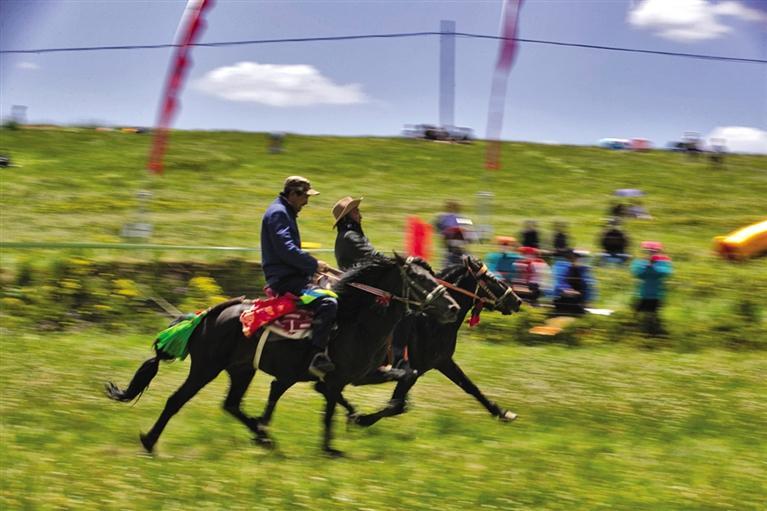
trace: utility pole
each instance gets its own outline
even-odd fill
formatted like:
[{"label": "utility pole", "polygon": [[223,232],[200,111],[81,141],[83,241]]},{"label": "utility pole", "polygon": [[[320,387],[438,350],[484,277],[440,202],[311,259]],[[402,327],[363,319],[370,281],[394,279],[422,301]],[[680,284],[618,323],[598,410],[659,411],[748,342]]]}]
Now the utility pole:
[{"label": "utility pole", "polygon": [[455,82],[455,21],[449,20],[442,20],[440,27],[440,78],[439,120],[441,127],[454,126]]}]

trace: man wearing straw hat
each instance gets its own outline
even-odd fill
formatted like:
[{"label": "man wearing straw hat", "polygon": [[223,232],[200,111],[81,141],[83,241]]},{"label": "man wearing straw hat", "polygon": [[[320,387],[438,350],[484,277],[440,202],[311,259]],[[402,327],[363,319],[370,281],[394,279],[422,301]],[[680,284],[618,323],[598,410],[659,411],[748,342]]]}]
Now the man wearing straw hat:
[{"label": "man wearing straw hat", "polygon": [[[362,217],[359,207],[362,198],[357,199],[347,196],[336,202],[331,211],[335,219],[334,227],[338,229],[335,245],[335,254],[338,267],[345,271],[366,259],[381,254],[372,246],[361,227]],[[405,369],[409,368],[404,357],[405,344],[408,336],[402,335],[404,343],[392,344],[392,350],[393,362],[400,365],[400,369],[394,369],[382,367],[378,370],[388,379],[398,379],[406,374]]]},{"label": "man wearing straw hat", "polygon": [[356,199],[348,196],[341,199],[333,206],[332,213],[335,219],[334,226],[338,231],[335,243],[335,256],[339,268],[345,271],[364,259],[379,254],[373,247],[365,235],[361,227],[362,215],[359,208],[362,198]]},{"label": "man wearing straw hat", "polygon": [[261,238],[262,267],[268,287],[277,295],[291,294],[299,298],[301,305],[314,311],[312,344],[314,351],[309,367],[310,372],[320,378],[336,368],[326,352],[331,331],[337,313],[337,295],[329,290],[322,289],[312,283],[314,273],[328,271],[328,265],[301,249],[301,241],[297,221],[298,212],[308,203],[309,197],[319,194],[305,177],[291,176],[285,180],[283,190],[267,209],[262,219]]}]

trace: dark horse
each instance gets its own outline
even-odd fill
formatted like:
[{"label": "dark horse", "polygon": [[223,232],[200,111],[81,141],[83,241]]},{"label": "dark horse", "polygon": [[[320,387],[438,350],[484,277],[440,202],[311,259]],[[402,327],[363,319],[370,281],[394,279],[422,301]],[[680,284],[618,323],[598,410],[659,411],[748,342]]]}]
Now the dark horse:
[{"label": "dark horse", "polygon": [[382,418],[400,414],[405,411],[407,394],[420,376],[431,369],[437,369],[467,393],[473,396],[494,416],[503,421],[510,421],[516,419],[516,414],[499,406],[485,397],[479,389],[465,374],[453,359],[458,331],[470,309],[476,309],[481,302],[487,310],[496,310],[505,315],[518,311],[522,302],[507,284],[490,273],[482,262],[472,256],[464,256],[463,262],[447,267],[437,275],[438,279],[446,282],[460,307],[460,311],[456,320],[447,324],[441,324],[421,314],[402,322],[395,329],[394,336],[406,336],[410,366],[415,370],[415,374],[399,380],[388,405],[380,411],[365,415],[358,415],[352,405],[345,400],[340,402],[348,411],[350,419],[361,426],[370,426]]},{"label": "dark horse", "polygon": [[[342,454],[331,447],[333,414],[342,390],[347,384],[357,382],[374,369],[386,350],[386,339],[411,305],[440,321],[454,321],[459,309],[457,303],[435,279],[426,263],[418,259],[404,259],[395,253],[395,258],[377,257],[346,273],[334,287],[339,296],[337,327],[329,344],[330,355],[337,367],[315,388],[325,396],[323,449],[330,455]],[[262,331],[257,331],[252,338],[245,338],[239,316],[249,305],[244,303],[226,303],[212,308],[193,333],[188,344],[191,366],[187,379],[168,400],[162,413],[150,431],[140,436],[144,448],[151,452],[168,422],[189,399],[225,369],[229,374],[231,383],[223,408],[255,433],[255,442],[268,446],[273,445],[268,433],[268,426],[277,402],[286,390],[298,382],[317,380],[308,371],[310,348],[309,340],[290,340],[279,338],[266,342],[260,359],[259,368],[274,377],[265,410],[261,417],[250,417],[241,411],[241,401],[256,371],[253,366],[257,343]],[[121,401],[131,401],[145,389],[157,372],[160,360],[167,359],[168,355],[158,351],[156,356],[148,360],[140,367],[126,390],[121,390],[110,382],[105,388],[110,398]],[[385,292],[383,297],[358,288],[354,284],[364,284]]]}]

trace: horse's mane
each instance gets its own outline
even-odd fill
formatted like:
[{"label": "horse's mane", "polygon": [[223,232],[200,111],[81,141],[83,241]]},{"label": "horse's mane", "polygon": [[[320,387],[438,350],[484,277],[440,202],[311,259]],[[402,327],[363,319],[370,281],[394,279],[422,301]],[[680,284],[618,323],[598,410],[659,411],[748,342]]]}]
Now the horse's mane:
[{"label": "horse's mane", "polygon": [[382,271],[390,268],[395,264],[394,260],[385,256],[377,254],[365,259],[363,262],[347,271],[341,276],[340,280],[333,285],[333,290],[340,295],[350,288],[346,285],[351,282],[360,283],[369,283],[368,281]]},{"label": "horse's mane", "polygon": [[453,264],[444,268],[437,274],[437,278],[453,283],[460,277],[460,275],[466,271],[466,265],[462,262]]}]

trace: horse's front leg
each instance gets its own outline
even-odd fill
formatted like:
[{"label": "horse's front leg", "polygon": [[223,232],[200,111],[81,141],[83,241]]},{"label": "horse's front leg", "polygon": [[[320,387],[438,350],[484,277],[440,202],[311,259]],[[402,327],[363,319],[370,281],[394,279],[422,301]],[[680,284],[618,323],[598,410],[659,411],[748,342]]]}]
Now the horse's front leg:
[{"label": "horse's front leg", "polygon": [[517,414],[508,410],[502,409],[495,403],[487,399],[479,389],[463,372],[453,359],[451,359],[439,365],[437,369],[467,393],[471,395],[484,406],[492,415],[505,422],[510,422],[517,418]]},{"label": "horse's front leg", "polygon": [[295,380],[284,380],[274,379],[271,384],[268,401],[262,416],[257,419],[256,430],[255,429],[256,436],[253,440],[258,444],[271,449],[274,445],[274,441],[268,436],[268,427],[273,413],[277,403],[281,396],[291,387],[295,384]]},{"label": "horse's front leg", "polygon": [[413,375],[402,379],[398,381],[393,393],[392,397],[386,407],[376,412],[359,416],[354,419],[354,423],[360,426],[367,427],[371,426],[383,418],[395,416],[406,412],[406,401],[407,395],[410,390],[415,384],[419,375],[414,373]]}]

